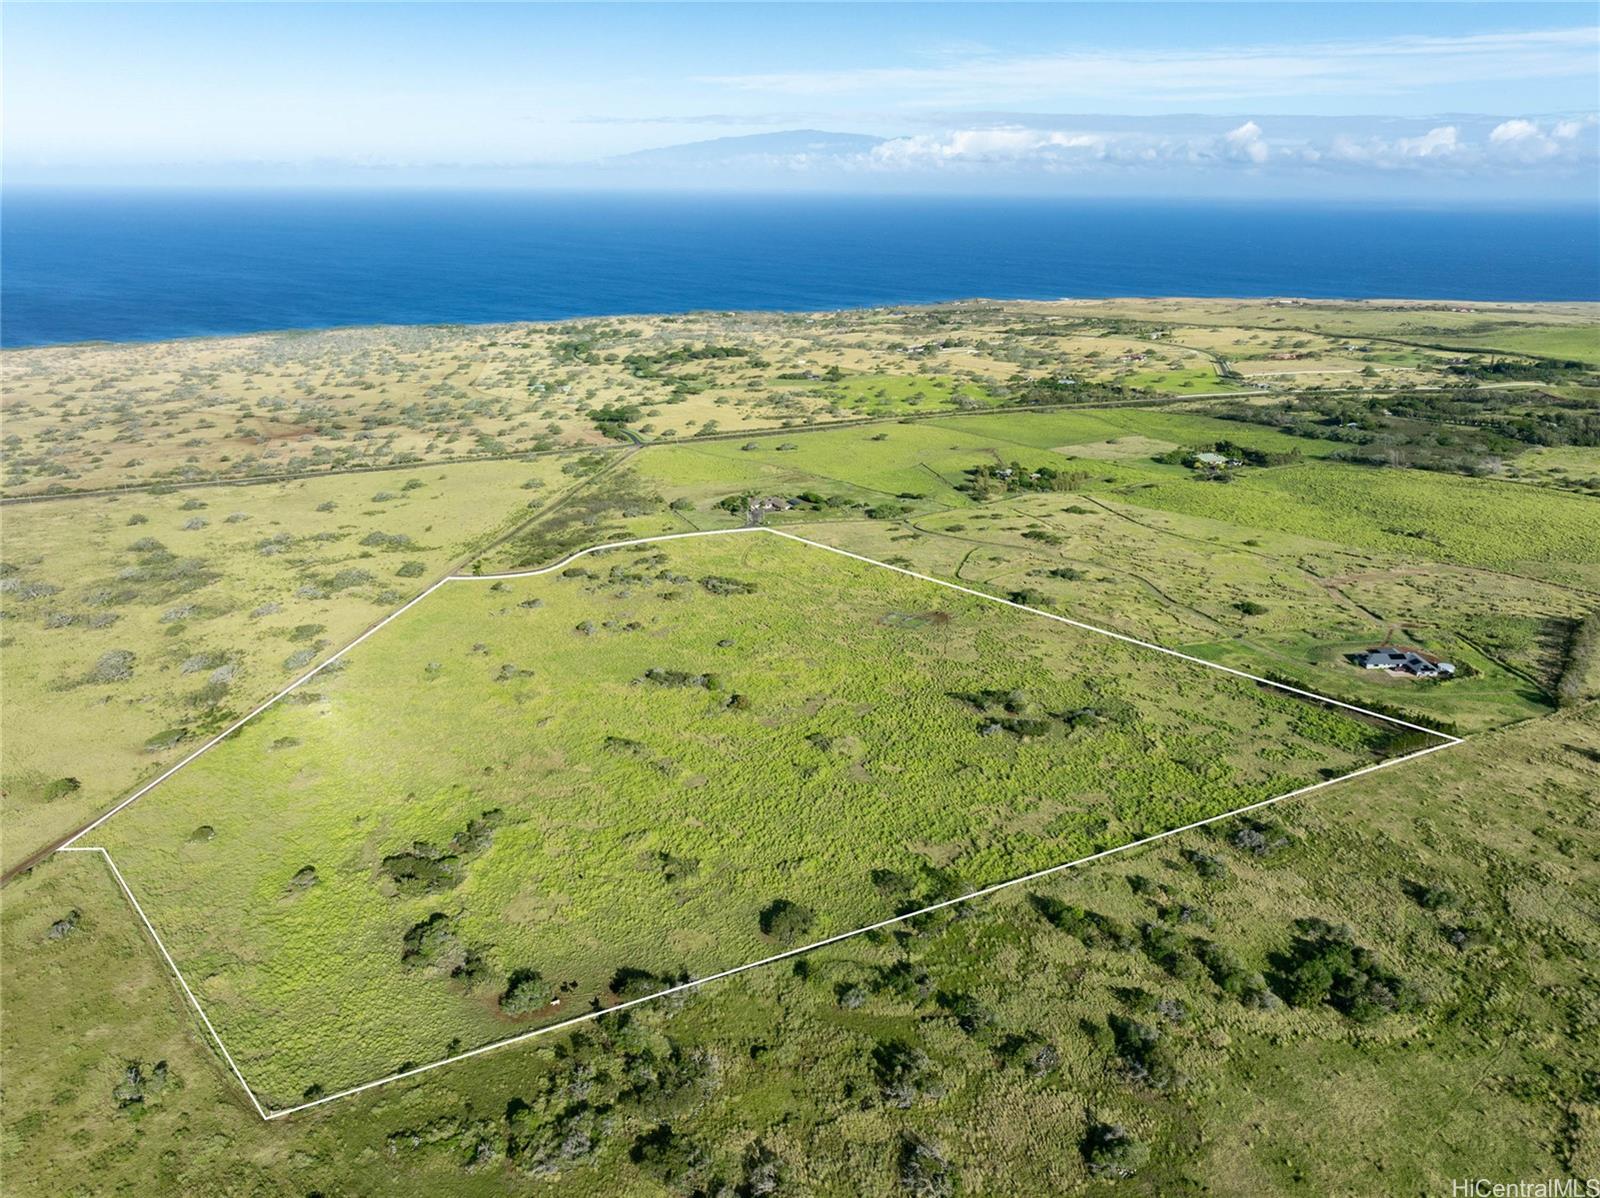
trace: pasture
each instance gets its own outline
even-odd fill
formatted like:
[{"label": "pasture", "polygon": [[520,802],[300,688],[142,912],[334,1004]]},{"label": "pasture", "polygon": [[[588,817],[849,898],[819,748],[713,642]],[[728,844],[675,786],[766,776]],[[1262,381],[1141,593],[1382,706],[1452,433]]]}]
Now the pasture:
[{"label": "pasture", "polygon": [[111,852],[260,1098],[278,1108],[692,976],[712,972],[1357,769],[1389,753],[1396,731],[1235,678],[791,541],[759,534],[658,544],[594,555],[542,577],[446,584],[344,659],[90,835]]},{"label": "pasture", "polygon": [[[1594,637],[1600,582],[1583,380],[1464,388],[1446,367],[1468,349],[1596,360],[1595,306],[1148,300],[586,320],[546,326],[386,329],[5,353],[6,494],[108,486],[135,490],[5,506],[2,838],[8,868],[101,813],[444,575],[533,567],[613,538],[738,527],[753,496],[796,501],[763,518],[778,529],[1353,702],[1389,706],[1470,738],[1445,752],[666,997],[658,987],[925,905],[941,896],[1376,760],[1382,731],[1203,668],[767,535],[696,540],[586,557],[542,577],[451,582],[83,841],[107,844],[261,1099],[276,1108],[600,1008],[605,1017],[263,1124],[97,853],[58,853],[13,876],[4,893],[5,1179],[17,1193],[729,1193],[902,1194],[910,1144],[962,1192],[1440,1192],[1464,1166],[1496,1178],[1594,1174],[1600,1142],[1585,1029],[1597,1026],[1593,799],[1600,776]],[[1127,384],[1139,371],[1212,371],[1219,356],[1244,371],[1347,360],[1355,374],[1275,377],[1257,398],[1055,409],[1060,379]],[[1435,650],[1466,667],[1448,684],[1370,674],[1348,657],[1383,640]],[[1170,456],[1223,441],[1297,460],[1209,477]],[[1098,1134],[1115,1123],[1148,1166],[1131,1181],[1096,1176]],[[1360,957],[1367,988],[1317,988],[1317,967]],[[1400,416],[1363,444],[1362,413],[1394,401]],[[171,490],[169,481],[250,476],[270,483]],[[1502,419],[1533,423],[1511,441],[1483,430]],[[611,440],[592,412],[628,416]]]}]

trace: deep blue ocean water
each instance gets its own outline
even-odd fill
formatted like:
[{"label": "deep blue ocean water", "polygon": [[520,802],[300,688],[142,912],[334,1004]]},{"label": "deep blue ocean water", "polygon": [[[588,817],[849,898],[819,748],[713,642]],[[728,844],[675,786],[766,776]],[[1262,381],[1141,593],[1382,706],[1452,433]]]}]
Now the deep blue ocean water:
[{"label": "deep blue ocean water", "polygon": [[1160,295],[1600,300],[1600,224],[1594,209],[1412,209],[1346,206],[970,199],[413,193],[121,193],[8,191],[0,203],[0,344],[15,346],[94,340],[130,340],[375,323],[479,322],[704,309],[818,309],[968,298],[1042,298]]}]

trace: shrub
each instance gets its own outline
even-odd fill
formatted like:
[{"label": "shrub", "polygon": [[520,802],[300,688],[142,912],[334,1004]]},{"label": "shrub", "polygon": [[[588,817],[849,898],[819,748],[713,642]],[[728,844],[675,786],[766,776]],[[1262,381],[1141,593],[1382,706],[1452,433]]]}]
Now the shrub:
[{"label": "shrub", "polygon": [[1117,1055],[1127,1076],[1160,1092],[1168,1092],[1182,1088],[1188,1080],[1177,1067],[1175,1059],[1162,1034],[1156,1027],[1113,1013],[1108,1021]]},{"label": "shrub", "polygon": [[121,1079],[113,1089],[113,1097],[120,1109],[142,1104],[147,1098],[160,1092],[165,1086],[169,1078],[166,1060],[157,1061],[148,1075],[144,1071],[142,1064],[138,1061],[127,1063]]},{"label": "shrub", "polygon": [[746,1148],[741,1164],[743,1179],[734,1191],[738,1198],[768,1198],[781,1192],[786,1178],[787,1171],[783,1161],[758,1138]]},{"label": "shrub", "polygon": [[879,993],[886,993],[910,1002],[920,1002],[928,996],[932,989],[930,976],[924,968],[907,960],[900,960],[889,966],[879,968],[872,988]]},{"label": "shrub", "polygon": [[1139,943],[1139,937],[1127,925],[1114,918],[1063,903],[1051,896],[1034,893],[1029,895],[1030,905],[1053,926],[1076,937],[1088,948],[1104,947],[1127,950]]},{"label": "shrub", "polygon": [[488,964],[477,947],[468,946],[463,949],[462,960],[450,970],[451,979],[470,989],[487,981],[491,972]]},{"label": "shrub", "polygon": [[615,972],[608,987],[611,993],[620,1000],[626,1001],[642,998],[659,991],[672,984],[671,979],[662,978],[647,970],[631,967],[622,967]]},{"label": "shrub", "polygon": [[442,912],[435,912],[413,926],[403,935],[401,961],[407,967],[419,967],[439,964],[442,957],[452,953],[458,947],[452,920]]},{"label": "shrub", "polygon": [[1291,840],[1278,826],[1270,822],[1246,818],[1230,838],[1230,842],[1234,847],[1258,857],[1266,857],[1289,845]]},{"label": "shrub", "polygon": [[969,1035],[979,1036],[992,1030],[997,1022],[996,1016],[975,997],[965,993],[952,993],[940,991],[936,996],[935,1002],[952,1017],[963,1032]]},{"label": "shrub", "polygon": [[385,856],[381,867],[390,877],[399,893],[409,895],[436,892],[452,888],[461,881],[464,860],[480,853],[492,841],[493,829],[500,820],[499,809],[490,809],[471,821],[442,848],[425,842],[414,842],[409,851]]},{"label": "shrub", "polygon": [[932,1142],[912,1133],[903,1133],[900,1143],[898,1177],[900,1187],[914,1198],[946,1198],[955,1193],[956,1181],[949,1162],[940,1148]]},{"label": "shrub", "polygon": [[115,649],[103,654],[88,675],[86,681],[93,684],[108,684],[127,680],[133,677],[136,658],[134,652],[124,649]]},{"label": "shrub", "polygon": [[1275,1009],[1282,1001],[1271,991],[1261,971],[1251,971],[1230,948],[1210,941],[1197,941],[1195,948],[1196,954],[1209,973],[1214,983],[1226,993],[1238,999],[1242,1005],[1259,1009]]},{"label": "shrub", "polygon": [[1125,1178],[1131,1176],[1148,1161],[1149,1147],[1134,1137],[1123,1126],[1097,1123],[1088,1128],[1081,1145],[1081,1152],[1090,1173],[1098,1177]]},{"label": "shrub", "polygon": [[1386,1013],[1413,1010],[1420,1006],[1420,996],[1407,981],[1383,966],[1369,950],[1355,943],[1351,929],[1314,918],[1298,921],[1299,933],[1288,952],[1278,958],[1274,988],[1289,1004],[1303,1008],[1324,1003],[1357,1022],[1370,1022]]},{"label": "shrub", "polygon": [[52,801],[76,792],[81,789],[81,783],[75,777],[61,777],[46,784],[42,789],[41,796],[44,801]]},{"label": "shrub", "polygon": [[1226,877],[1228,873],[1226,862],[1220,858],[1200,850],[1189,848],[1182,851],[1181,856],[1192,865],[1202,878],[1213,880]]},{"label": "shrub", "polygon": [[1600,693],[1600,610],[1583,619],[1574,631],[1568,645],[1566,659],[1556,689],[1557,704],[1562,707],[1572,706]]},{"label": "shrub", "polygon": [[646,670],[641,679],[657,685],[672,688],[702,688],[712,692],[722,689],[716,675],[707,673],[693,674],[683,671],[653,667]]},{"label": "shrub", "polygon": [[426,573],[426,566],[424,562],[418,561],[406,561],[396,571],[397,577],[411,578],[418,577]]},{"label": "shrub", "polygon": [[1044,1076],[1059,1067],[1061,1059],[1060,1053],[1053,1044],[1036,1032],[1030,1031],[1023,1034],[1007,1036],[997,1050],[997,1055],[1006,1063],[1020,1066],[1030,1075],[1036,1077]]},{"label": "shrub", "polygon": [[1188,940],[1179,933],[1163,924],[1148,923],[1141,929],[1145,954],[1171,976],[1187,980],[1199,974],[1199,964],[1191,953]]},{"label": "shrub", "polygon": [[1382,737],[1377,746],[1379,752],[1385,755],[1403,755],[1438,744],[1437,738],[1428,732],[1409,729],[1397,729]]},{"label": "shrub", "polygon": [[1405,882],[1402,887],[1417,905],[1426,910],[1435,910],[1456,905],[1458,901],[1457,895],[1447,887],[1431,885],[1415,882]]},{"label": "shrub", "polygon": [[756,592],[758,588],[755,583],[718,575],[708,575],[699,580],[702,587],[712,594],[725,596],[730,595],[744,595]]},{"label": "shrub", "polygon": [[361,539],[360,545],[371,548],[395,549],[409,547],[413,542],[411,537],[406,534],[389,534],[378,531],[373,531]]},{"label": "shrub", "polygon": [[326,584],[329,590],[338,591],[361,585],[365,585],[376,581],[375,577],[368,571],[354,567],[347,567],[337,572],[328,579]]},{"label": "shrub", "polygon": [[53,922],[47,932],[48,939],[59,940],[71,934],[78,927],[81,917],[80,912],[76,909],[72,909],[62,918]]},{"label": "shrub", "polygon": [[760,913],[759,922],[762,933],[783,944],[791,944],[809,932],[813,922],[813,914],[807,907],[782,898],[771,901]]},{"label": "shrub", "polygon": [[538,971],[530,968],[519,968],[511,973],[499,1000],[499,1007],[502,1013],[514,1018],[535,1012],[547,1006],[554,995],[549,984],[545,983]]},{"label": "shrub", "polygon": [[185,726],[175,726],[156,733],[145,740],[143,744],[144,751],[151,753],[160,753],[175,747],[191,736],[192,730]]},{"label": "shrub", "polygon": [[936,1070],[931,1061],[919,1048],[899,1040],[887,1040],[876,1043],[871,1055],[873,1069],[883,1100],[890,1105],[902,1109],[909,1108],[922,1097],[935,1098],[942,1094]]},{"label": "shrub", "polygon": [[629,1154],[630,1158],[636,1165],[671,1186],[681,1182],[704,1164],[706,1155],[693,1141],[677,1132],[668,1124],[661,1124],[636,1138]]}]

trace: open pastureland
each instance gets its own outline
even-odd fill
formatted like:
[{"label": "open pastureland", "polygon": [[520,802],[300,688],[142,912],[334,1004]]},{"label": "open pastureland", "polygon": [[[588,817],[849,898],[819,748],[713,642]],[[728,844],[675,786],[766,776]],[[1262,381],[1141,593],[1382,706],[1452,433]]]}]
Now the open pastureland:
[{"label": "open pastureland", "polygon": [[1445,740],[1333,709],[1178,659],[783,538],[758,534],[660,543],[589,556],[541,577],[448,583],[270,710],[89,835],[115,859],[239,1066],[268,1106],[279,1108],[513,1034],[517,1029],[719,970],[1256,802]]},{"label": "open pastureland", "polygon": [[[46,854],[4,890],[5,1176],[17,1192],[197,1192],[660,1193],[750,1187],[773,1173],[814,1194],[898,1194],[909,1143],[939,1154],[964,1189],[1045,1192],[1435,1192],[1469,1159],[1492,1176],[1592,1175],[1600,1138],[1581,1030],[1594,1026],[1594,825],[1600,549],[1585,480],[1599,475],[1584,371],[1528,355],[1594,360],[1592,307],[1114,300],[768,316],[720,314],[478,329],[378,330],[6,355],[13,491],[307,469],[327,476],[5,506],[4,836],[8,868],[97,816],[452,570],[464,573],[73,846],[104,843],[269,1114],[264,1124],[98,852]],[[756,517],[776,530],[1468,737],[1466,744],[907,920],[897,912],[1368,761],[1382,732],[1224,674],[764,533],[681,541],[581,557],[539,577],[484,578],[623,537],[734,529]],[[1039,410],[1076,385],[1215,360],[1271,368],[1335,358],[1431,374],[1410,393],[1385,368],[1324,389],[1297,375],[1245,399],[1094,393],[1111,407]],[[1360,670],[1350,657],[1383,643],[1430,650],[1461,668],[1447,683]],[[530,1033],[537,1037],[304,1110],[341,1086]],[[1127,1181],[1094,1173],[1109,1125],[1151,1166]],[[795,950],[798,954],[665,996],[662,985]],[[815,949],[814,939],[886,920],[887,926]],[[1223,444],[1237,468],[1187,464]]]},{"label": "open pastureland", "polygon": [[[137,782],[155,775],[532,513],[528,503],[550,503],[573,481],[554,458],[527,463],[482,463],[413,472],[343,475],[246,487],[211,487],[157,494],[147,492],[10,508],[5,512],[5,742],[4,864],[7,868],[103,809]],[[93,729],[93,735],[62,736],[62,728]]]}]

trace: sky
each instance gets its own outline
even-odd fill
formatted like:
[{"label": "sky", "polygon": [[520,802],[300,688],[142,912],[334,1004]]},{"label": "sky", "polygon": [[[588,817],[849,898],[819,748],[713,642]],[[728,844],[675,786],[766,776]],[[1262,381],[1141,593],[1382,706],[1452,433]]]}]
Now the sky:
[{"label": "sky", "polygon": [[1453,4],[488,4],[4,4],[4,183],[8,185],[659,187],[1184,196],[1600,201],[1600,32],[1593,3]]}]

